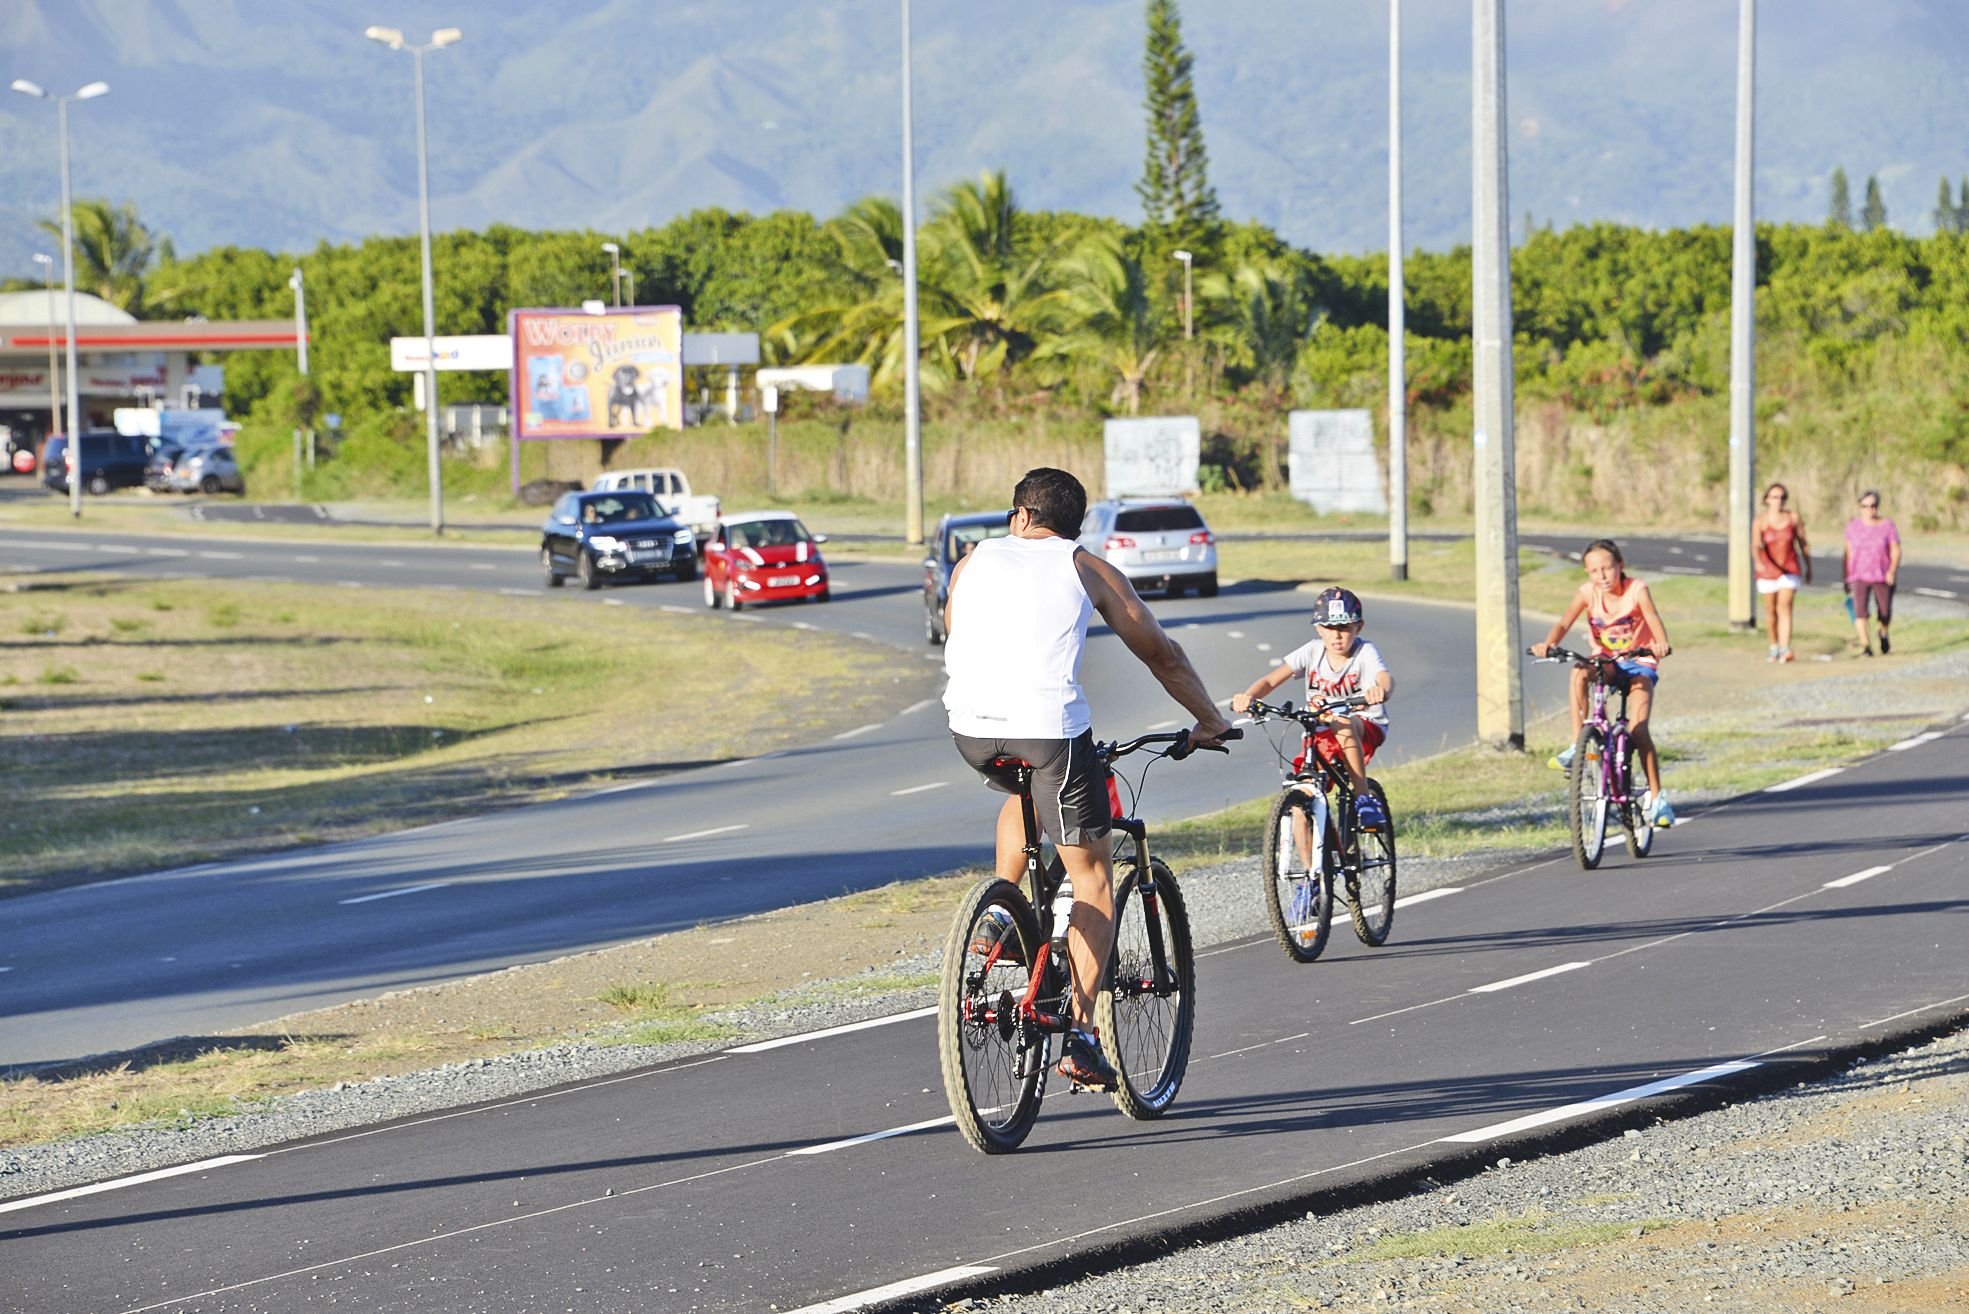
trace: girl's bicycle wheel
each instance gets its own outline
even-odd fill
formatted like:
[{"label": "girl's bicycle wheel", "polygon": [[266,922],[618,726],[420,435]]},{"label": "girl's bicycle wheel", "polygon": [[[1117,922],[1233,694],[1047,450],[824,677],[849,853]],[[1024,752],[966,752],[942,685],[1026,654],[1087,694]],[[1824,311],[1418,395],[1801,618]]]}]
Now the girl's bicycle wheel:
[{"label": "girl's bicycle wheel", "polygon": [[1295,962],[1312,963],[1326,946],[1332,910],[1332,879],[1322,863],[1309,864],[1301,853],[1296,835],[1302,824],[1309,837],[1324,843],[1313,798],[1301,789],[1292,786],[1281,793],[1267,821],[1261,860],[1263,897],[1278,943]]},{"label": "girl's bicycle wheel", "polygon": [[1358,875],[1349,879],[1353,927],[1359,939],[1370,947],[1381,947],[1391,931],[1397,887],[1397,870],[1393,813],[1378,782],[1369,780],[1369,787],[1381,804],[1388,821],[1381,829],[1373,832],[1355,830],[1355,852],[1358,856]]},{"label": "girl's bicycle wheel", "polygon": [[1187,912],[1174,876],[1160,860],[1151,859],[1147,880],[1131,860],[1116,863],[1115,942],[1107,987],[1095,997],[1096,1024],[1121,1079],[1113,1095],[1117,1105],[1127,1116],[1140,1120],[1158,1118],[1172,1105],[1185,1074],[1195,1015],[1194,955]]},{"label": "girl's bicycle wheel", "polygon": [[1621,777],[1628,800],[1620,809],[1619,823],[1624,835],[1627,851],[1631,857],[1638,859],[1646,857],[1651,851],[1654,833],[1646,815],[1637,783],[1645,778],[1637,772],[1639,767],[1638,756],[1630,740],[1623,735],[1620,739],[1622,768]]},{"label": "girl's bicycle wheel", "polygon": [[959,1130],[976,1149],[989,1154],[1013,1151],[1023,1142],[1035,1121],[1043,1093],[1048,1054],[1048,1036],[1021,1024],[1018,1011],[1041,940],[1032,906],[1016,885],[989,877],[973,886],[964,898],[946,941],[938,1003],[939,1057],[947,1099]]},{"label": "girl's bicycle wheel", "polygon": [[1603,854],[1608,813],[1603,762],[1603,741],[1601,732],[1591,724],[1582,727],[1573,749],[1573,755],[1568,774],[1568,819],[1574,857],[1583,870],[1594,870]]}]

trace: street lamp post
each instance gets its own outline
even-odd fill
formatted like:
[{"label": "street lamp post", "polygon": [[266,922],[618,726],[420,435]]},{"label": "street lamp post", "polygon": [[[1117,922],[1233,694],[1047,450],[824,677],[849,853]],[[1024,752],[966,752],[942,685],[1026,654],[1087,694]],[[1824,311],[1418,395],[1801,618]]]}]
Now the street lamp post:
[{"label": "street lamp post", "polygon": [[11,85],[14,90],[43,100],[53,100],[57,103],[63,234],[63,255],[66,308],[66,356],[68,375],[68,434],[67,451],[72,517],[80,518],[83,476],[81,430],[86,427],[81,421],[76,343],[73,256],[73,220],[71,199],[67,123],[67,107],[70,102],[91,99],[107,93],[108,83],[98,81],[85,85],[72,95],[56,97],[31,81],[17,79]]},{"label": "street lamp post", "polygon": [[406,51],[413,55],[418,153],[422,294],[426,363],[427,464],[431,507],[431,527],[434,534],[441,533],[443,526],[442,484],[439,457],[439,428],[428,188],[428,172],[422,55],[455,43],[463,37],[458,28],[438,29],[424,46],[409,45],[400,29],[370,26],[363,35],[392,49]]},{"label": "street lamp post", "polygon": [[910,0],[901,0],[902,44],[903,183],[901,212],[903,249],[905,390],[906,543],[914,547],[923,543],[923,497],[920,430],[919,341],[913,166]]},{"label": "street lamp post", "polygon": [[624,267],[621,272],[622,277],[627,284],[628,290],[626,296],[628,305],[633,308],[636,304],[635,293],[635,278],[633,269]]},{"label": "street lamp post", "polygon": [[34,252],[33,261],[45,267],[44,281],[46,300],[45,305],[48,339],[50,419],[49,437],[62,430],[60,404],[60,374],[55,346],[54,299],[52,284],[53,257],[41,252]]},{"label": "street lamp post", "polygon": [[620,249],[616,242],[604,242],[601,249],[612,256],[612,285],[613,305],[618,308],[622,305]]},{"label": "street lamp post", "polygon": [[1173,252],[1173,258],[1182,264],[1184,271],[1183,315],[1185,346],[1186,393],[1193,403],[1194,389],[1193,310],[1193,253],[1187,250],[1180,249]]},{"label": "street lamp post", "polygon": [[1754,307],[1756,262],[1753,194],[1754,123],[1755,0],[1740,0],[1736,121],[1731,318],[1731,373],[1728,480],[1729,500],[1727,566],[1727,612],[1731,629],[1746,630],[1755,628],[1754,570],[1751,547],[1755,483],[1755,330]]},{"label": "street lamp post", "polygon": [[1401,145],[1400,40],[1401,27],[1400,0],[1390,0],[1389,101],[1389,288],[1388,292],[1389,374],[1388,460],[1390,492],[1389,542],[1391,578],[1400,583],[1408,578],[1406,435],[1405,338]]},{"label": "street lamp post", "polygon": [[[308,347],[303,272],[299,266],[292,270],[288,284],[294,293],[295,309],[295,336],[299,379],[305,383],[309,373],[308,360]],[[304,464],[303,428],[298,424],[294,431],[295,486],[297,499],[301,496]]]}]

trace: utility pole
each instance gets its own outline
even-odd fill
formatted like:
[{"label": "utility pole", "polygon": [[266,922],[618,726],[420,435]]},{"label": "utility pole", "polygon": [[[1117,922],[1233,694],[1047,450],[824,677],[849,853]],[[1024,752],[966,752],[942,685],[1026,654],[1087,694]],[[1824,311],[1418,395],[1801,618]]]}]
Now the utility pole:
[{"label": "utility pole", "polygon": [[1739,32],[1731,321],[1731,372],[1729,462],[1728,620],[1733,629],[1751,630],[1755,624],[1753,569],[1750,540],[1755,489],[1754,375],[1756,258],[1753,201],[1755,0],[1739,0]]},{"label": "utility pole", "polygon": [[[303,275],[302,269],[297,266],[292,271],[288,283],[294,294],[295,306],[295,326],[298,375],[301,387],[305,389],[309,371],[308,366],[306,316]],[[303,470],[304,466],[303,427],[297,424],[293,432],[294,445],[295,487],[297,501],[303,496]]]},{"label": "utility pole", "polygon": [[1184,272],[1183,315],[1186,390],[1186,397],[1194,407],[1193,289],[1193,253],[1185,249],[1179,249],[1172,253],[1173,258],[1182,264]]},{"label": "utility pole", "polygon": [[901,0],[902,42],[903,179],[901,211],[903,248],[905,392],[906,544],[919,547],[923,542],[923,487],[920,432],[919,337],[913,167],[910,0]]},{"label": "utility pole", "polygon": [[1475,585],[1479,739],[1495,748],[1523,749],[1524,721],[1515,510],[1514,416],[1508,206],[1503,0],[1473,0],[1473,272]]},{"label": "utility pole", "polygon": [[[54,314],[55,301],[52,284],[53,257],[41,252],[34,252],[33,261],[46,267],[45,289],[48,339],[50,426],[47,437],[51,438],[56,433],[66,433],[62,425],[60,395],[60,374],[57,355]],[[42,444],[44,451],[47,443],[45,438]]]},{"label": "utility pole", "polygon": [[1405,339],[1401,147],[1400,38],[1401,31],[1400,0],[1389,0],[1389,256],[1388,333],[1389,337],[1388,454],[1390,511],[1389,540],[1391,579],[1400,583],[1408,578],[1405,409]]}]

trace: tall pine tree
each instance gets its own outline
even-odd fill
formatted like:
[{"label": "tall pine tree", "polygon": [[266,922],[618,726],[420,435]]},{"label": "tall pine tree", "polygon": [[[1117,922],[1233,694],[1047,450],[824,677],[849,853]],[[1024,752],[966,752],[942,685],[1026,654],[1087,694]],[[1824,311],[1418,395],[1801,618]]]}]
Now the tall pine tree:
[{"label": "tall pine tree", "polygon": [[1969,233],[1969,176],[1965,176],[1960,181],[1959,202],[1957,208],[1957,231]]},{"label": "tall pine tree", "polygon": [[1876,176],[1869,176],[1866,189],[1865,201],[1860,217],[1860,223],[1863,231],[1872,232],[1885,227],[1887,223],[1887,212]]},{"label": "tall pine tree", "polygon": [[1933,214],[1933,218],[1937,234],[1950,234],[1959,231],[1960,218],[1957,211],[1951,186],[1944,175],[1941,179],[1937,203]]},{"label": "tall pine tree", "polygon": [[1830,196],[1827,222],[1830,226],[1851,229],[1852,219],[1849,183],[1843,166],[1836,166],[1830,177]]},{"label": "tall pine tree", "polygon": [[1207,154],[1191,77],[1193,58],[1182,43],[1179,17],[1174,0],[1148,0],[1147,33],[1143,65],[1146,87],[1147,138],[1143,176],[1136,187],[1148,225],[1166,230],[1179,239],[1194,239],[1203,227],[1218,217],[1218,200],[1207,179]]}]

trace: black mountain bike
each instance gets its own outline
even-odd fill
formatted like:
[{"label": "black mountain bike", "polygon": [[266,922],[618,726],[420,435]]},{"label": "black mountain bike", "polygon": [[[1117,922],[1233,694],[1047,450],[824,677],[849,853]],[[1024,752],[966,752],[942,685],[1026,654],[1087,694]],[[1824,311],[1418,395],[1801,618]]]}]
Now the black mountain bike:
[{"label": "black mountain bike", "polygon": [[[1344,763],[1327,761],[1309,747],[1304,757],[1288,765],[1281,793],[1267,819],[1262,847],[1261,885],[1275,936],[1287,955],[1300,964],[1313,962],[1327,945],[1336,881],[1343,888],[1357,937],[1372,948],[1384,945],[1391,930],[1398,882],[1394,816],[1378,781],[1367,781],[1389,821],[1375,830],[1363,830],[1356,815],[1355,792]],[[1347,714],[1370,705],[1357,694],[1304,710],[1252,701],[1247,712],[1255,719],[1276,718],[1294,721],[1310,734],[1328,726],[1327,717]],[[1317,861],[1306,850],[1317,848]]]},{"label": "black mountain bike", "polygon": [[[1031,792],[1032,767],[1019,759],[1000,759],[1016,775],[1024,829],[1025,887],[992,876],[980,881],[965,896],[946,941],[939,997],[939,1054],[946,1094],[958,1128],[975,1148],[990,1155],[1017,1149],[1033,1127],[1056,1054],[1053,1039],[1070,1029],[1071,969],[1066,940],[1073,893],[1057,854],[1044,861]],[[1186,730],[1095,745],[1108,779],[1115,828],[1132,842],[1115,854],[1115,937],[1105,983],[1095,994],[1095,1023],[1121,1079],[1112,1096],[1124,1114],[1139,1120],[1158,1118],[1172,1105],[1184,1077],[1195,1014],[1194,951],[1183,897],[1172,871],[1150,852],[1145,822],[1124,816],[1112,763],[1152,745],[1169,746],[1155,757],[1181,758],[1192,752]]]}]

